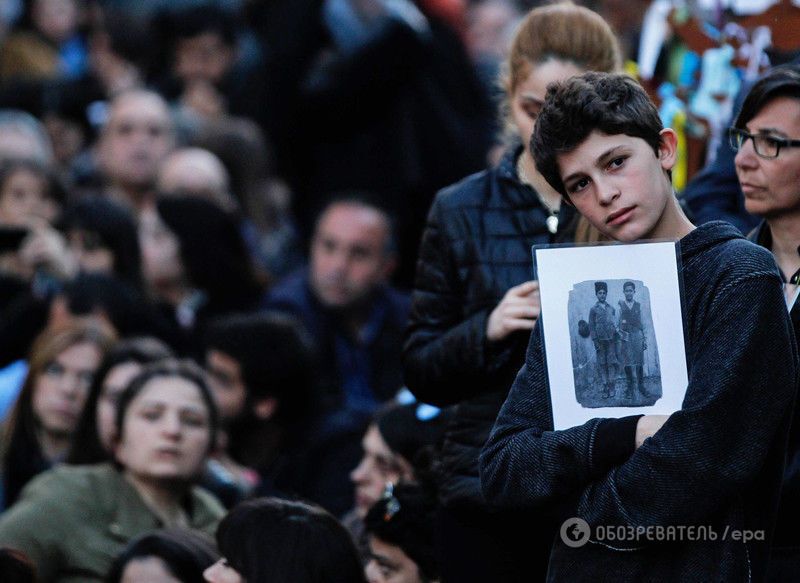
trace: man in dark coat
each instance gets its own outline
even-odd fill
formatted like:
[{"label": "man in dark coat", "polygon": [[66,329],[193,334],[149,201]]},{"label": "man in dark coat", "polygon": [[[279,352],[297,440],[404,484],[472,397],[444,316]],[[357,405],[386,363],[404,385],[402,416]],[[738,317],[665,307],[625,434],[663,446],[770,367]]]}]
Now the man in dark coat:
[{"label": "man in dark coat", "polygon": [[382,403],[392,398],[403,385],[401,362],[402,339],[410,303],[408,297],[389,286],[388,281],[395,263],[390,218],[366,199],[353,196],[335,200],[320,214],[312,240],[310,266],[288,277],[273,289],[266,303],[267,308],[291,313],[300,319],[315,342],[320,358],[318,377],[322,394],[317,401],[324,419],[317,438],[328,444],[339,443],[329,457],[333,477],[326,507],[333,512],[341,513],[352,507],[352,492],[347,474],[357,464],[360,454],[360,440],[372,415]]}]

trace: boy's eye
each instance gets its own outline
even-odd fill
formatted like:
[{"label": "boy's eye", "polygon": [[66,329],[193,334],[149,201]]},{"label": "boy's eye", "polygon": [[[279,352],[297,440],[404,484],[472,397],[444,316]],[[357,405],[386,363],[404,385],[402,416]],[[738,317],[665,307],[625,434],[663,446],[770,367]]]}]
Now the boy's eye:
[{"label": "boy's eye", "polygon": [[610,161],[609,166],[609,167],[614,168],[618,168],[622,166],[624,162],[625,158],[623,157],[619,157]]},{"label": "boy's eye", "polygon": [[583,178],[576,181],[571,184],[568,189],[571,193],[575,193],[582,190],[588,186],[589,182],[587,178]]}]

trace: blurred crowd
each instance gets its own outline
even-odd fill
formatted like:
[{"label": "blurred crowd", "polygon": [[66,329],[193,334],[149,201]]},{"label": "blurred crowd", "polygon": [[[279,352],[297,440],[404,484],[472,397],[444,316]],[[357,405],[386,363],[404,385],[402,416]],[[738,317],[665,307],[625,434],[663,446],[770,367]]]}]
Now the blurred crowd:
[{"label": "blurred crowd", "polygon": [[[546,558],[520,547],[519,526],[532,524],[524,513],[497,513],[481,498],[476,457],[520,365],[538,311],[530,264],[530,244],[602,239],[541,179],[527,146],[547,84],[588,70],[621,71],[637,62],[645,17],[664,2],[595,0],[529,12],[545,2],[490,0],[4,0],[0,2],[0,455],[3,512],[0,516],[0,578],[4,581],[201,581],[319,581],[421,582],[527,580],[515,571],[528,552],[527,576],[546,568]],[[752,227],[735,180],[722,193],[724,156],[687,188],[686,207],[705,219],[730,217]],[[654,78],[669,77],[667,44]],[[536,525],[532,538],[551,536],[550,525]]]}]

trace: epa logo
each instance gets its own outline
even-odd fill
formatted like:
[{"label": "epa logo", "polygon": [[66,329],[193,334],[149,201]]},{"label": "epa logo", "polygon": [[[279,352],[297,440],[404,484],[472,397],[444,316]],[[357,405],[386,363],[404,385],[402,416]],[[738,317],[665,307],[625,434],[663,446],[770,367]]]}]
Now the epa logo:
[{"label": "epa logo", "polygon": [[574,517],[566,520],[562,525],[560,531],[560,535],[563,542],[568,546],[574,548],[582,547],[588,542],[590,535],[590,525],[584,520],[578,517]]}]

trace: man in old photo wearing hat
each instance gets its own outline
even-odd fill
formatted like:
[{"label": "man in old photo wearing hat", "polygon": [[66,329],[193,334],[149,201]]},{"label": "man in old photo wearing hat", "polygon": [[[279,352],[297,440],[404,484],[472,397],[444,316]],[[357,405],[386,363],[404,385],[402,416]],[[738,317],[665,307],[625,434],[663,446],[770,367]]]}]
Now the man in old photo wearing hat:
[{"label": "man in old photo wearing hat", "polygon": [[615,310],[606,300],[608,289],[607,283],[603,281],[596,281],[595,286],[595,292],[598,302],[590,309],[589,320],[590,335],[595,347],[597,356],[596,365],[597,373],[603,385],[603,398],[609,398],[613,396],[615,391],[614,387],[617,374],[617,360],[615,347],[616,335],[616,315]]},{"label": "man in old photo wearing hat", "polygon": [[642,315],[641,304],[634,299],[636,287],[633,281],[626,281],[623,285],[624,299],[619,300],[619,308],[620,360],[625,372],[627,383],[626,398],[633,399],[637,389],[643,396],[647,396],[644,381],[643,365],[644,361],[644,351],[647,347],[644,335],[644,328],[642,322]]}]

